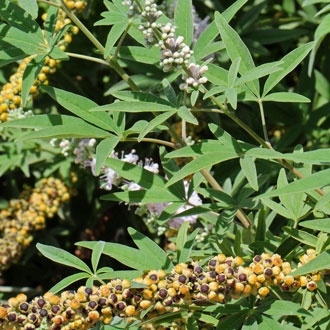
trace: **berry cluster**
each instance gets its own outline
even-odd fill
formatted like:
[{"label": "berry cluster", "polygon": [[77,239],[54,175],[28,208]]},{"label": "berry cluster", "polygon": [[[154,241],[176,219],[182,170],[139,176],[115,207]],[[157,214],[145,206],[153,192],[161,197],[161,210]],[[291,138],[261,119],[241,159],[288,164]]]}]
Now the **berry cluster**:
[{"label": "berry cluster", "polygon": [[51,177],[47,179],[42,179],[40,183],[36,185],[33,189],[29,188],[23,192],[20,199],[11,200],[9,206],[6,210],[1,210],[0,215],[0,274],[12,264],[18,261],[24,250],[33,240],[32,232],[39,230],[44,229],[46,218],[53,218],[59,207],[70,198],[67,188],[60,180]]},{"label": "berry cluster", "polygon": [[[28,57],[21,61],[16,72],[10,76],[9,82],[5,84],[0,92],[0,123],[32,115],[31,111],[24,112],[21,103],[21,98],[22,80],[23,74],[29,62],[31,61],[32,57]],[[38,87],[40,83],[48,85],[47,75],[52,74],[56,72],[56,66],[62,61],[52,59],[47,56],[44,65],[41,71],[37,77],[34,84],[30,89],[30,93],[33,97],[37,95]],[[78,28],[73,25],[59,41],[58,45],[61,50],[65,51],[68,45],[72,40],[72,35],[78,33]],[[71,20],[67,18],[65,12],[60,8],[55,28],[56,32],[66,25],[71,23]],[[83,10],[86,5],[86,1],[79,1],[65,0],[68,7],[79,12]],[[46,12],[42,17],[43,20],[46,20]]]},{"label": "berry cluster", "polygon": [[[291,267],[289,262],[284,262],[278,254],[263,253],[254,257],[250,265],[243,267],[243,260],[239,257],[227,257],[221,254],[211,259],[204,270],[197,262],[177,264],[169,275],[163,270],[154,270],[133,281],[143,284],[146,287],[134,288],[129,280],[114,279],[105,284],[91,288],[83,286],[76,291],[65,291],[59,297],[49,292],[28,302],[25,295],[20,294],[15,298],[9,299],[7,303],[0,307],[0,322],[2,329],[29,330],[38,329],[42,325],[52,330],[89,329],[93,327],[98,320],[108,325],[114,316],[126,318],[130,321],[139,320],[149,320],[162,314],[179,310],[179,304],[194,304],[211,302],[216,303],[225,303],[232,299],[238,299],[252,294],[260,298],[267,296],[270,291],[268,287],[272,285],[278,286],[287,291],[294,291],[301,287],[305,287],[313,292],[317,286],[316,281],[320,279],[320,274],[316,273],[303,277],[290,277]],[[300,259],[305,262],[315,257],[315,250],[310,250]],[[184,324],[177,323],[177,329],[184,329]],[[148,325],[146,329],[152,329]]]}]

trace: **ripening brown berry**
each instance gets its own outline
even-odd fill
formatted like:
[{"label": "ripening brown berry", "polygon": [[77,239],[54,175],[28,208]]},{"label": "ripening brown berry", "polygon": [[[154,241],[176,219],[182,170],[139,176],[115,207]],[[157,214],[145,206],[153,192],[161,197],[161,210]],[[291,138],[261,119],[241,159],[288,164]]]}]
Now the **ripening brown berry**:
[{"label": "ripening brown berry", "polygon": [[307,289],[310,291],[315,291],[317,288],[317,283],[313,281],[311,281],[307,283]]}]

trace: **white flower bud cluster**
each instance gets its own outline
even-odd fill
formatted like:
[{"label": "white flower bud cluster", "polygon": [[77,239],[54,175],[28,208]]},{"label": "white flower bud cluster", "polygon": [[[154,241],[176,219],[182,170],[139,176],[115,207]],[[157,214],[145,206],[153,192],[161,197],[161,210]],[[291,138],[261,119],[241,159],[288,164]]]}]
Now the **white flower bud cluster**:
[{"label": "white flower bud cluster", "polygon": [[161,54],[160,65],[163,69],[164,72],[172,71],[170,70],[175,69],[181,68],[183,64],[188,64],[190,59],[194,52],[183,42],[185,37],[180,36],[175,39],[175,37],[168,37],[168,35],[172,35],[172,32],[163,32],[168,30],[171,31],[174,29],[167,25],[162,28],[162,36],[163,39],[159,41],[158,45],[161,49]]},{"label": "white flower bud cluster", "polygon": [[72,154],[74,148],[74,144],[70,140],[66,139],[59,139],[53,138],[55,139],[51,139],[50,142],[51,146],[55,147],[56,148],[61,148],[61,153],[66,157],[67,157],[71,154]]},{"label": "white flower bud cluster", "polygon": [[33,110],[23,111],[25,110],[21,107],[13,109],[12,110],[8,112],[8,116],[7,121],[15,120],[19,119],[28,118],[26,117],[31,117],[34,115],[32,111]]},{"label": "white flower bud cluster", "polygon": [[208,72],[208,67],[205,65],[201,66],[194,63],[192,63],[188,66],[189,74],[185,73],[182,75],[182,79],[186,82],[179,85],[181,86],[179,86],[181,90],[186,90],[189,88],[187,87],[192,87],[196,89],[201,85],[207,83],[208,79],[205,77],[203,77],[203,75],[207,70]]},{"label": "white flower bud cluster", "polygon": [[137,5],[134,1],[130,0],[122,0],[122,4],[128,8],[127,16],[130,18],[133,17],[137,16],[139,12]]},{"label": "white flower bud cluster", "polygon": [[151,24],[155,22],[163,13],[161,10],[158,10],[157,3],[156,5],[154,0],[146,0],[144,9],[141,14],[142,16],[143,17],[151,23]]},{"label": "white flower bud cluster", "polygon": [[197,243],[201,243],[204,242],[207,237],[208,237],[209,233],[206,229],[204,229],[199,233],[197,234],[195,239]]},{"label": "white flower bud cluster", "polygon": [[157,5],[154,0],[146,0],[144,5],[145,5],[144,9],[141,14],[142,18],[142,23],[139,27],[139,30],[142,31],[145,37],[146,43],[149,45],[156,44],[157,40],[155,36],[154,29],[158,29],[162,27],[162,24],[156,23],[157,19],[164,13],[160,10],[159,10]]},{"label": "white flower bud cluster", "polygon": [[78,142],[76,139],[75,141],[77,144],[73,151],[73,153],[75,156],[75,163],[77,164],[81,164],[85,167],[89,166],[85,164],[86,160],[88,163],[92,157],[92,156],[95,152],[96,139],[82,139]]}]

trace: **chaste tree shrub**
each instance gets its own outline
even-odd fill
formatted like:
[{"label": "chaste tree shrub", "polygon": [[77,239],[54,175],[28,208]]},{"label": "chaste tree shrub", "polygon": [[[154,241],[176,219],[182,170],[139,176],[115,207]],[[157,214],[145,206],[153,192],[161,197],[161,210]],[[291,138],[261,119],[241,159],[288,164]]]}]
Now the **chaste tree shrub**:
[{"label": "chaste tree shrub", "polygon": [[[318,1],[206,1],[105,0],[101,2],[69,0],[3,0],[0,5],[0,64],[3,68],[0,96],[0,172],[4,194],[0,198],[0,269],[5,275],[16,262],[28,270],[32,254],[41,263],[37,251],[51,260],[74,269],[68,276],[56,276],[57,284],[47,287],[54,277],[37,293],[7,286],[0,307],[0,327],[7,330],[134,329],[323,329],[329,328],[330,211],[329,80],[327,35],[330,31],[330,3]],[[48,230],[45,222],[57,214],[63,222]],[[83,240],[76,243],[75,255],[68,252],[83,230]],[[118,218],[107,227],[110,204],[112,217]],[[23,257],[35,236],[36,245]],[[26,182],[35,187],[19,192]],[[119,228],[125,228],[129,235],[120,233]],[[96,219],[102,219],[98,229]],[[61,232],[64,239],[55,238]]]}]

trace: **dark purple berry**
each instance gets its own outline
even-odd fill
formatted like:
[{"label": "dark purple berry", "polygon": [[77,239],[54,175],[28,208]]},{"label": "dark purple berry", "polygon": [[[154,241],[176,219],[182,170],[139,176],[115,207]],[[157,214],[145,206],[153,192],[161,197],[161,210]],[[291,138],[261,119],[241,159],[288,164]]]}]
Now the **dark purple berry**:
[{"label": "dark purple berry", "polygon": [[205,284],[201,286],[201,292],[204,293],[208,293],[209,291],[209,286]]},{"label": "dark purple berry", "polygon": [[187,280],[187,277],[184,275],[180,275],[178,279],[179,282],[183,284],[185,284]]},{"label": "dark purple berry", "polygon": [[153,281],[157,281],[158,278],[157,275],[153,274],[151,276],[150,274],[150,279]]},{"label": "dark purple berry", "polygon": [[46,317],[48,314],[47,310],[45,309],[41,309],[39,313],[41,317]]},{"label": "dark purple berry", "polygon": [[85,288],[85,293],[88,295],[92,294],[93,290],[90,288]]},{"label": "dark purple berry", "polygon": [[244,280],[245,282],[247,278],[246,274],[240,274],[239,276],[239,280],[243,282]]},{"label": "dark purple berry", "polygon": [[121,302],[119,302],[116,307],[120,310],[121,310],[121,311],[125,309],[126,306],[125,303]]},{"label": "dark purple berry", "polygon": [[198,266],[196,266],[194,270],[195,273],[197,274],[201,274],[203,271],[202,267]]},{"label": "dark purple berry", "polygon": [[167,291],[168,290],[162,289],[159,290],[159,295],[162,299],[166,298],[168,294]]}]

